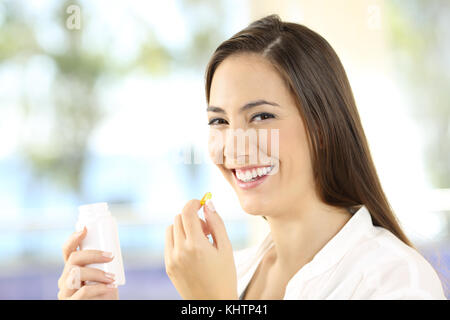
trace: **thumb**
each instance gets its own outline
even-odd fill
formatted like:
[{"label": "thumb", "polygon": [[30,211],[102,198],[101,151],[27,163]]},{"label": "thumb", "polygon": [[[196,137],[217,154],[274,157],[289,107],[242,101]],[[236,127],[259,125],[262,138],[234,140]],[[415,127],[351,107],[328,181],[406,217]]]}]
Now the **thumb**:
[{"label": "thumb", "polygon": [[226,231],[225,225],[222,219],[217,212],[211,200],[207,200],[204,207],[204,215],[211,234],[214,240],[214,244],[218,249],[229,246],[231,245]]},{"label": "thumb", "polygon": [[64,261],[66,262],[72,252],[77,250],[78,246],[80,245],[82,241],[85,237],[87,233],[87,227],[82,227],[84,228],[80,231],[72,233],[72,234],[67,241],[63,244],[62,248]]}]

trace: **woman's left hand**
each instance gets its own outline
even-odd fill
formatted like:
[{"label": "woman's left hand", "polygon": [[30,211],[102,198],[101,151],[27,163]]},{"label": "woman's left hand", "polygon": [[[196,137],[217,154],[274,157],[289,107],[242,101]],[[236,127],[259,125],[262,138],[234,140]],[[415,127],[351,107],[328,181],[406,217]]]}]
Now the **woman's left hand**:
[{"label": "woman's left hand", "polygon": [[[198,217],[197,212],[201,207],[200,200],[191,200],[185,206],[181,214],[176,215],[174,223],[166,229],[165,258],[166,272],[177,290],[183,299],[201,299],[205,300],[220,299],[237,299],[237,280],[232,247],[225,229],[224,222],[215,210],[211,200],[207,201],[203,209],[206,223]],[[213,237],[213,244],[207,237],[208,233]]]}]

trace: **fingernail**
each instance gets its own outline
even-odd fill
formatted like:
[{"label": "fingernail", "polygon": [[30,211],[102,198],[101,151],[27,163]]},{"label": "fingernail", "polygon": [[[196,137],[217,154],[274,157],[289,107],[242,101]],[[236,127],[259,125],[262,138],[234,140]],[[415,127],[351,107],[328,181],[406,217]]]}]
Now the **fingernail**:
[{"label": "fingernail", "polygon": [[205,203],[205,207],[207,208],[209,212],[214,212],[216,211],[214,206],[212,202],[212,200],[207,200]]},{"label": "fingernail", "polygon": [[113,253],[111,252],[102,252],[102,256],[109,258],[112,258],[113,257]]},{"label": "fingernail", "polygon": [[107,287],[110,288],[115,288],[118,286],[112,283],[111,284],[107,284]]},{"label": "fingernail", "polygon": [[115,277],[115,275],[113,273],[105,272],[105,277],[109,278],[110,279],[114,279]]}]

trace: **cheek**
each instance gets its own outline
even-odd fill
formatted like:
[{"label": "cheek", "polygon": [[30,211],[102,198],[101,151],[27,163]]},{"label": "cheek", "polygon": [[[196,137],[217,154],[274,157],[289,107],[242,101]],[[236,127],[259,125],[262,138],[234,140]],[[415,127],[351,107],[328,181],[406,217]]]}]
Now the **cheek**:
[{"label": "cheek", "polygon": [[274,165],[274,169],[272,170],[272,174],[276,174],[278,172],[280,157],[280,129],[276,128],[272,128],[268,129],[260,129],[258,132],[258,141],[256,149],[258,153],[258,164],[269,164]]},{"label": "cheek", "polygon": [[208,149],[209,155],[214,164],[219,165],[223,164],[223,137],[222,133],[218,130],[214,129],[210,129],[209,137],[208,142]]},{"label": "cheek", "polygon": [[223,135],[220,131],[215,129],[211,129],[210,132],[208,142],[208,149],[209,155],[212,161],[220,170],[225,178],[231,182],[231,172],[224,167],[224,156],[223,151],[224,153]]},{"label": "cheek", "polygon": [[289,176],[294,176],[301,179],[291,179],[296,181],[304,179],[300,177],[308,177],[311,171],[310,155],[307,141],[306,132],[301,124],[297,124],[280,129],[279,145],[281,168],[287,172]]}]

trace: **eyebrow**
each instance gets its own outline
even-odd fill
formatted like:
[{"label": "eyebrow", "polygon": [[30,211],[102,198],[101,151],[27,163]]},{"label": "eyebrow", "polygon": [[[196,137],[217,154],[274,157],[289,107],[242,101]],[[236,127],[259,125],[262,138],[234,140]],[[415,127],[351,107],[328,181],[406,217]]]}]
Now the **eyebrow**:
[{"label": "eyebrow", "polygon": [[[244,111],[255,107],[261,105],[266,105],[264,104],[275,106],[280,106],[278,104],[274,102],[270,102],[263,99],[257,99],[259,100],[252,101],[247,103],[240,108],[239,112],[243,112]],[[208,112],[225,113],[227,112],[223,109],[219,107],[213,106],[208,106],[207,109]]]}]

